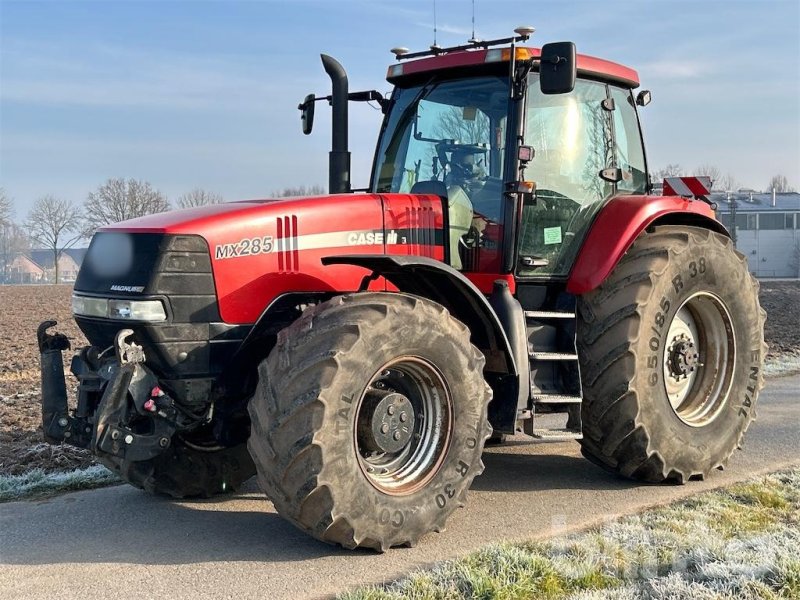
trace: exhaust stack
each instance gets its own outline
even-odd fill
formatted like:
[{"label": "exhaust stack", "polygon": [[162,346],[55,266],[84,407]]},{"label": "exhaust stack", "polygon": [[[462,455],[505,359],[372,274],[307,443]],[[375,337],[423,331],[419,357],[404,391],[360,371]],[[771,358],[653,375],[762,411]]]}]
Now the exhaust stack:
[{"label": "exhaust stack", "polygon": [[346,193],[351,192],[350,175],[350,153],[348,149],[348,99],[349,93],[347,75],[341,64],[329,55],[321,54],[321,59],[326,73],[330,76],[332,84],[331,104],[332,108],[332,149],[329,155],[329,194]]}]

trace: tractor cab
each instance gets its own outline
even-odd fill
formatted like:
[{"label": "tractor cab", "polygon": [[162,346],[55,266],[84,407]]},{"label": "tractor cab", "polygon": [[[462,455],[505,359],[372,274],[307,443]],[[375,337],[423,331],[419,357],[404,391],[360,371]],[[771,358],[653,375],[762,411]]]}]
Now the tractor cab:
[{"label": "tractor cab", "polygon": [[[603,205],[616,194],[645,194],[648,186],[645,158],[633,92],[639,81],[634,70],[591,57],[575,56],[572,43],[548,44],[541,50],[515,46],[527,36],[476,45],[411,54],[395,49],[399,62],[388,69],[388,79],[394,86],[377,149],[370,190],[376,193],[434,194],[446,198],[449,220],[449,265],[468,273],[515,273],[518,278],[566,278],[592,221]],[[510,47],[492,48],[495,43],[510,43]]]}]

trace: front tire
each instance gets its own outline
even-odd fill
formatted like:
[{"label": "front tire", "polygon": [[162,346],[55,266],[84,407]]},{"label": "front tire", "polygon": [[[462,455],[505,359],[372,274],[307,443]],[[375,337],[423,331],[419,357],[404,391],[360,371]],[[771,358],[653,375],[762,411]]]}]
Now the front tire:
[{"label": "front tire", "polygon": [[176,499],[198,497],[209,497],[234,491],[255,474],[255,468],[248,452],[246,443],[231,447],[210,446],[199,439],[184,438],[180,433],[173,436],[171,444],[162,454],[145,461],[131,461],[104,454],[96,456],[98,460],[128,483],[152,494],[169,496]]},{"label": "front tire", "polygon": [[724,467],[755,416],[755,404],[764,379],[762,365],[766,350],[763,337],[765,314],[758,302],[758,282],[749,274],[744,256],[736,252],[729,237],[697,227],[662,226],[642,234],[601,287],[579,299],[578,344],[584,388],[582,451],[590,460],[621,475],[649,482],[675,481],[681,484],[692,478],[704,478],[712,469]]},{"label": "front tire", "polygon": [[257,468],[259,482],[280,515],[319,540],[349,548],[366,547],[382,551],[396,545],[414,545],[425,533],[441,530],[448,516],[463,503],[472,479],[482,472],[481,452],[491,430],[487,420],[487,406],[492,394],[482,375],[485,358],[470,342],[469,330],[439,305],[425,299],[398,293],[364,293],[341,296],[307,310],[298,320],[279,334],[277,345],[259,368],[259,384],[249,407],[253,428],[248,444]]}]

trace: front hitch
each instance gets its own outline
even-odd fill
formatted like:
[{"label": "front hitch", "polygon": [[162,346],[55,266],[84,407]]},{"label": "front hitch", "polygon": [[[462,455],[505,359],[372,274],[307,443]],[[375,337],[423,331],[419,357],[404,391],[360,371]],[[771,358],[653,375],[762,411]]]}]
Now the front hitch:
[{"label": "front hitch", "polygon": [[40,352],[41,364],[42,423],[45,440],[52,442],[59,442],[73,437],[73,433],[68,412],[67,396],[63,362],[61,351],[70,350],[70,342],[65,335],[58,333],[50,334],[46,330],[57,325],[56,321],[51,320],[41,323],[37,329],[37,339]]},{"label": "front hitch", "polygon": [[159,412],[153,418],[146,434],[130,428],[130,395],[144,401],[156,379],[144,369],[145,355],[142,347],[126,340],[134,333],[129,329],[121,330],[115,338],[116,359],[101,361],[101,356],[94,347],[84,348],[72,358],[71,372],[79,379],[77,410],[71,415],[68,408],[65,376],[61,352],[71,348],[67,337],[59,333],[50,334],[46,330],[56,325],[56,321],[45,321],[36,329],[41,358],[42,404],[42,421],[45,440],[53,443],[64,442],[132,461],[148,460],[163,452],[170,445],[175,426]]},{"label": "front hitch", "polygon": [[169,447],[175,429],[167,420],[154,417],[152,431],[146,434],[138,433],[127,426],[129,405],[128,394],[132,383],[145,359],[143,348],[132,342],[125,341],[134,333],[129,328],[118,332],[115,341],[115,349],[119,366],[116,376],[105,389],[97,411],[92,446],[95,452],[108,454],[131,461],[141,461],[153,458]]}]

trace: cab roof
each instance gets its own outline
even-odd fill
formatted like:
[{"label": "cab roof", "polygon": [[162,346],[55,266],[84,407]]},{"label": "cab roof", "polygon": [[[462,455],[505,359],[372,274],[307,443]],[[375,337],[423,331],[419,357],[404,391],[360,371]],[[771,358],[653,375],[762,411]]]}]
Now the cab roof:
[{"label": "cab roof", "polygon": [[[394,84],[399,84],[407,77],[435,71],[441,71],[507,62],[510,60],[511,47],[456,50],[422,58],[400,62],[389,67],[386,80]],[[587,55],[577,54],[577,67],[578,75],[610,82],[632,89],[640,85],[638,73],[633,69],[617,63]],[[541,56],[541,48],[517,47],[515,51],[517,61],[535,60]]]}]

